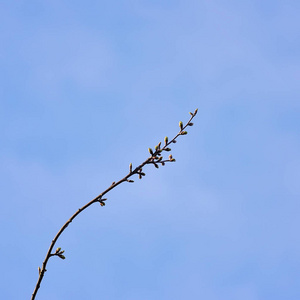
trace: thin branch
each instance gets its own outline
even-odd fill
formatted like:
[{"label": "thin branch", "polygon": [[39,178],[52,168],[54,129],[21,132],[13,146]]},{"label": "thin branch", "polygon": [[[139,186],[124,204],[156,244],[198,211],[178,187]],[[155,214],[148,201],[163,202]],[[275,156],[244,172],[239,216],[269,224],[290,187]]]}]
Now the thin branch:
[{"label": "thin branch", "polygon": [[114,182],[103,192],[86,204],[77,210],[70,218],[60,229],[52,241],[49,248],[45,258],[42,264],[42,268],[38,267],[39,277],[32,295],[31,300],[34,300],[40,287],[42,281],[46,271],[46,267],[50,257],[57,256],[61,258],[61,259],[65,259],[64,252],[61,248],[57,248],[55,252],[52,252],[55,245],[57,241],[60,236],[73,220],[82,212],[94,203],[98,202],[101,206],[105,206],[105,201],[108,199],[104,199],[103,196],[120,184],[124,182],[135,182],[129,178],[134,175],[138,173],[140,179],[146,174],[141,171],[143,167],[148,164],[153,164],[157,169],[159,166],[159,164],[163,166],[168,162],[175,162],[175,160],[170,154],[168,160],[163,160],[162,153],[164,151],[168,152],[172,149],[168,147],[173,143],[176,143],[176,139],[181,135],[186,135],[187,133],[186,128],[193,125],[192,120],[197,113],[198,109],[196,109],[191,115],[189,120],[184,127],[183,123],[179,122],[180,131],[178,133],[174,138],[169,141],[167,136],[165,139],[165,144],[161,149],[161,142],[156,146],[154,152],[150,147],[149,149],[150,157],[148,158],[142,163],[133,170],[132,168],[132,164],[130,164],[129,169],[129,173],[123,178],[116,182]]}]

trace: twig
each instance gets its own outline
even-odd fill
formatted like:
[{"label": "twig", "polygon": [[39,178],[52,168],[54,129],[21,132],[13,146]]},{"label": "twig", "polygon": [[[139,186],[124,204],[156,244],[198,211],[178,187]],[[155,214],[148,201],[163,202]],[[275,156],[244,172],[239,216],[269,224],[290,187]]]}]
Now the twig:
[{"label": "twig", "polygon": [[164,140],[164,145],[165,146],[161,147],[161,142],[156,146],[154,151],[150,148],[148,149],[151,156],[133,170],[131,162],[129,168],[129,173],[125,177],[121,179],[117,182],[113,182],[107,189],[92,200],[77,210],[71,217],[60,229],[52,241],[49,248],[45,258],[42,264],[42,268],[38,267],[39,277],[32,295],[31,300],[34,300],[40,287],[42,281],[46,271],[46,267],[50,257],[57,256],[61,258],[61,259],[65,259],[64,252],[59,246],[53,254],[52,251],[57,241],[60,236],[73,220],[82,212],[94,203],[98,202],[101,206],[105,206],[105,201],[108,200],[102,197],[111,190],[120,184],[124,182],[135,182],[129,178],[135,174],[139,175],[139,179],[146,175],[142,170],[143,167],[148,164],[153,164],[157,169],[160,165],[164,166],[168,162],[175,162],[175,159],[169,154],[169,159],[163,160],[162,152],[164,151],[168,152],[171,151],[170,145],[177,142],[176,139],[181,135],[186,135],[187,131],[184,130],[189,126],[193,126],[192,120],[197,113],[198,109],[196,109],[193,114],[190,111],[191,117],[184,127],[182,122],[179,122],[180,131],[178,133],[174,138],[169,141],[167,136]]}]

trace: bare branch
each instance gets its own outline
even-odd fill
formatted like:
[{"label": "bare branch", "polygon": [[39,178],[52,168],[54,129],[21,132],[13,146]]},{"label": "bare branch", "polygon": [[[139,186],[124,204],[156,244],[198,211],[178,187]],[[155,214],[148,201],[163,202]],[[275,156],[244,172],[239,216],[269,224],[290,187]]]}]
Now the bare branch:
[{"label": "bare branch", "polygon": [[41,268],[39,266],[38,269],[39,277],[32,295],[31,300],[34,300],[40,287],[43,278],[46,271],[46,267],[50,257],[57,256],[62,259],[65,259],[64,252],[59,246],[54,253],[52,252],[55,245],[57,241],[60,236],[73,220],[82,212],[90,206],[95,203],[99,202],[101,206],[105,206],[105,201],[108,199],[103,199],[103,196],[123,182],[128,182],[133,183],[134,181],[128,178],[136,174],[141,178],[146,175],[142,170],[143,167],[148,164],[153,164],[157,168],[159,168],[159,164],[163,166],[168,162],[175,162],[175,160],[170,153],[169,158],[164,161],[162,155],[163,151],[170,152],[171,148],[167,146],[178,141],[175,140],[181,135],[186,135],[188,132],[184,130],[188,126],[193,126],[192,119],[196,116],[198,109],[197,109],[192,113],[190,112],[191,117],[184,127],[183,124],[180,120],[179,124],[180,130],[174,138],[169,141],[168,137],[165,137],[164,141],[164,145],[161,149],[161,142],[159,142],[154,151],[150,148],[148,150],[151,156],[133,170],[132,164],[130,162],[129,169],[129,173],[124,177],[118,181],[113,183],[103,192],[86,204],[77,210],[70,218],[60,229],[52,241],[49,248]]}]

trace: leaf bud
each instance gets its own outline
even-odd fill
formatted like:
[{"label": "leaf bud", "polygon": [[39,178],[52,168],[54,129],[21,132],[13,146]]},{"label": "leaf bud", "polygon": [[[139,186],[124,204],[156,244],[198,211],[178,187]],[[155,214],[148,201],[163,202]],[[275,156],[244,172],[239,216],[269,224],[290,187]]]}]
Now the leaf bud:
[{"label": "leaf bud", "polygon": [[180,133],[182,134],[180,135],[185,135],[189,132],[186,131],[184,131]]},{"label": "leaf bud", "polygon": [[181,120],[179,123],[180,130],[183,130],[183,122]]},{"label": "leaf bud", "polygon": [[130,163],[129,168],[131,174],[132,171],[132,163]]},{"label": "leaf bud", "polygon": [[58,247],[56,250],[56,253],[60,252],[61,248],[62,247]]},{"label": "leaf bud", "polygon": [[131,183],[135,182],[132,180],[127,180],[127,182]]},{"label": "leaf bud", "polygon": [[164,140],[165,144],[166,146],[168,142],[168,137],[166,136]]},{"label": "leaf bud", "polygon": [[149,153],[152,155],[153,155],[153,150],[150,148],[148,148]]},{"label": "leaf bud", "polygon": [[171,148],[165,148],[164,150],[168,152],[169,151],[171,151]]},{"label": "leaf bud", "polygon": [[195,124],[191,122],[187,124],[189,125],[187,126],[193,126]]},{"label": "leaf bud", "polygon": [[194,112],[194,117],[197,113],[198,111],[198,107]]}]

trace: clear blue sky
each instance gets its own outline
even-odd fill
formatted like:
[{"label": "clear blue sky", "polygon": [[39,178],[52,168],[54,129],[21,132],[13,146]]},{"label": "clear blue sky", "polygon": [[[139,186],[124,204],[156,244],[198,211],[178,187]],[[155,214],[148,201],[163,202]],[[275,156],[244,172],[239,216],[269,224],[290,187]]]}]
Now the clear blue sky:
[{"label": "clear blue sky", "polygon": [[172,137],[178,130],[178,120],[187,121],[190,111],[200,108],[193,128],[174,145],[172,152],[177,161],[159,170],[149,166],[144,179],[131,184],[123,184],[109,194],[106,207],[95,205],[78,217],[67,229],[57,245],[65,250],[66,260],[51,258],[37,300],[83,299],[130,300],[166,299],[245,300],[300,300],[300,183],[300,108],[299,1],[190,1],[0,1],[0,64],[1,68],[0,103],[0,170],[1,194],[0,231],[1,299],[29,299],[38,278],[38,269],[56,232],[74,212],[127,173],[130,161],[134,166],[148,158],[148,147],[153,147],[166,136]]}]

